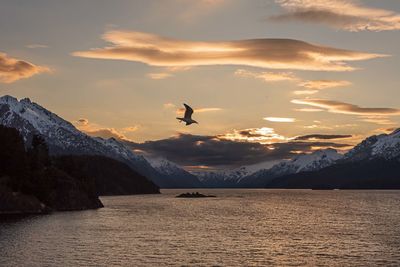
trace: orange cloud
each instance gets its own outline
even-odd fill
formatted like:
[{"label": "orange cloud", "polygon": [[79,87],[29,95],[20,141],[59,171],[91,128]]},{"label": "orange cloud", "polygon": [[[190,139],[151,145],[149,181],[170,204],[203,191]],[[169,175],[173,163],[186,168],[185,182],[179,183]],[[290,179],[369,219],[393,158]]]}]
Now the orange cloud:
[{"label": "orange cloud", "polygon": [[264,120],[272,122],[295,122],[295,119],[294,118],[290,118],[274,117],[265,117]]},{"label": "orange cloud", "polygon": [[310,89],[321,90],[329,88],[341,87],[351,85],[351,82],[343,80],[310,80],[299,83],[299,86],[304,87]]},{"label": "orange cloud", "polygon": [[381,125],[392,125],[396,124],[396,123],[390,120],[386,117],[374,116],[376,117],[372,116],[373,117],[368,116],[361,119],[362,121],[376,124]]},{"label": "orange cloud", "polygon": [[234,141],[238,141],[255,142],[263,144],[270,144],[284,141],[289,139],[281,135],[277,134],[273,128],[262,127],[260,128],[251,128],[239,130],[234,129],[232,132],[219,135],[218,134],[216,138],[229,140]]},{"label": "orange cloud", "polygon": [[297,80],[297,79],[292,72],[252,72],[247,70],[241,69],[239,69],[235,71],[235,75],[243,77],[249,77],[253,78],[260,79],[267,82],[290,81],[294,81]]},{"label": "orange cloud", "polygon": [[30,45],[26,45],[26,47],[31,49],[42,48],[48,48],[49,46],[42,44],[28,44]]},{"label": "orange cloud", "polygon": [[127,137],[117,131],[116,129],[112,128],[102,128],[98,129],[85,131],[84,132],[88,135],[96,137],[100,137],[106,139],[112,138],[119,139],[123,139],[127,140]]},{"label": "orange cloud", "polygon": [[128,133],[137,131],[139,128],[139,126],[128,126],[130,127],[125,127],[121,129],[121,132],[124,133]]},{"label": "orange cloud", "polygon": [[324,71],[350,71],[355,69],[346,62],[371,59],[386,56],[379,54],[369,53],[346,50],[311,44],[302,41],[289,39],[254,39],[234,41],[216,42],[184,41],[141,32],[129,31],[110,31],[103,34],[103,39],[110,43],[110,46],[84,51],[73,52],[74,56],[90,58],[124,60],[140,62],[154,66],[167,67],[218,65],[242,65],[275,69],[290,69]]},{"label": "orange cloud", "polygon": [[146,75],[152,79],[157,80],[159,80],[171,77],[173,76],[172,74],[164,72],[160,72],[162,73],[150,73]]},{"label": "orange cloud", "polygon": [[318,112],[323,111],[323,109],[315,108],[301,108],[297,109],[293,109],[296,111],[305,112]]},{"label": "orange cloud", "polygon": [[74,122],[74,123],[77,128],[81,131],[91,136],[105,138],[105,139],[112,138],[118,139],[129,140],[124,134],[130,133],[135,131],[140,127],[136,126],[132,126],[126,127],[119,129],[111,128],[107,127],[103,127],[95,123],[91,123],[88,119],[84,118],[81,118]]},{"label": "orange cloud", "polygon": [[176,105],[172,103],[166,103],[163,105],[165,109],[176,108]]},{"label": "orange cloud", "polygon": [[333,113],[349,114],[354,115],[363,115],[367,116],[372,115],[384,115],[388,116],[395,115],[400,115],[400,110],[392,108],[366,108],[351,104],[342,102],[329,100],[319,99],[306,99],[300,100],[296,99],[291,101],[291,102],[295,104],[308,105],[314,107],[321,108]]},{"label": "orange cloud", "polygon": [[49,68],[42,66],[35,65],[27,61],[21,60],[16,59],[8,56],[4,53],[0,53],[0,82],[7,83],[11,83],[21,79],[28,78],[34,75],[45,72],[49,72],[50,70]]},{"label": "orange cloud", "polygon": [[272,82],[287,81],[296,82],[298,86],[306,88],[306,90],[302,90],[294,91],[294,94],[299,95],[309,95],[317,93],[320,90],[331,88],[344,86],[351,85],[351,82],[342,80],[303,80],[291,72],[257,72],[241,69],[237,69],[234,74],[241,77],[249,77],[258,79],[262,80],[266,82]]},{"label": "orange cloud", "polygon": [[279,21],[300,21],[312,23],[319,23],[328,25],[334,28],[349,31],[362,31],[366,30],[375,31],[398,30],[400,29],[400,14],[393,11],[363,6],[356,1],[346,0],[275,0],[288,12],[283,14],[271,17],[272,20]]}]

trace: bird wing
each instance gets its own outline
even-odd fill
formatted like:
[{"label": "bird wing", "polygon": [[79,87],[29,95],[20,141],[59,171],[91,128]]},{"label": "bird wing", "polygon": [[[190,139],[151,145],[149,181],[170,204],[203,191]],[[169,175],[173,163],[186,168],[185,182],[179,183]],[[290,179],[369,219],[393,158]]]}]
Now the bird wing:
[{"label": "bird wing", "polygon": [[194,112],[192,108],[186,104],[184,104],[186,110],[185,111],[184,118],[186,118],[190,119],[192,114],[194,113],[192,112]]}]

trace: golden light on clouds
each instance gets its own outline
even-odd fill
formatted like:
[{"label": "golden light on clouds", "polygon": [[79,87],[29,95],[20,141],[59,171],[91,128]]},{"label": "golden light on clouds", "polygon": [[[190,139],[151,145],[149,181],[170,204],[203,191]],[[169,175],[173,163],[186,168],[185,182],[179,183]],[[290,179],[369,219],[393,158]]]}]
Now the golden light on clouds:
[{"label": "golden light on clouds", "polygon": [[386,56],[381,54],[353,51],[312,44],[297,40],[289,39],[254,39],[231,41],[214,42],[188,41],[169,38],[147,33],[132,31],[110,31],[103,34],[103,39],[112,44],[109,46],[83,51],[74,52],[73,55],[80,57],[104,59],[126,60],[140,62],[153,66],[166,67],[219,65],[239,65],[275,69],[287,69],[329,71],[350,71],[355,69],[347,62],[371,59]]},{"label": "golden light on clouds", "polygon": [[272,122],[280,122],[289,123],[297,121],[294,119],[296,118],[290,118],[274,117],[265,117],[264,120]]},{"label": "golden light on clouds", "polygon": [[239,130],[234,130],[231,132],[219,135],[217,135],[218,138],[223,139],[235,141],[257,142],[263,144],[268,144],[285,141],[287,138],[281,135],[277,134],[273,128],[265,127],[259,128],[251,128]]},{"label": "golden light on clouds", "polygon": [[148,73],[147,76],[152,79],[157,80],[165,79],[173,76],[172,74],[164,72],[159,72],[161,73]]},{"label": "golden light on clouds", "polygon": [[174,108],[177,106],[175,104],[171,103],[167,103],[163,104],[163,107],[166,109]]},{"label": "golden light on clouds", "polygon": [[354,115],[366,115],[364,116],[373,115],[385,115],[387,116],[400,115],[400,110],[392,108],[366,108],[362,107],[352,104],[337,101],[321,99],[295,99],[290,102],[295,104],[306,105],[318,108],[321,108],[333,113],[349,114]]},{"label": "golden light on clouds", "polygon": [[251,71],[243,69],[237,69],[234,74],[240,77],[248,77],[257,79],[261,80],[265,82],[277,82],[286,81],[295,82],[297,86],[305,88],[305,90],[297,90],[292,93],[299,95],[311,95],[317,93],[321,90],[330,88],[341,87],[351,85],[351,82],[343,80],[304,80],[297,76],[291,72],[261,72]]},{"label": "golden light on clouds", "polygon": [[238,76],[245,77],[249,77],[259,79],[268,82],[289,81],[297,80],[297,79],[292,72],[254,72],[242,69],[237,69],[234,74]]},{"label": "golden light on clouds", "polygon": [[5,83],[11,83],[21,79],[28,78],[37,74],[46,72],[50,72],[50,69],[48,67],[36,65],[27,61],[21,60],[14,58],[10,57],[6,54],[0,52],[0,82]]},{"label": "golden light on clouds", "polygon": [[380,9],[361,5],[358,1],[344,0],[276,0],[275,2],[281,5],[287,12],[276,16],[272,16],[271,19],[277,21],[301,21],[311,23],[316,23],[325,24],[337,29],[349,31],[363,31],[367,30],[372,31],[400,30],[400,14],[390,10]]},{"label": "golden light on clouds", "polygon": [[91,136],[105,138],[105,139],[112,138],[126,140],[130,140],[129,138],[124,135],[127,134],[137,131],[140,127],[136,125],[134,126],[130,126],[118,129],[110,127],[104,127],[96,123],[89,122],[89,120],[85,118],[81,118],[74,122],[74,125],[81,131]]},{"label": "golden light on clouds", "polygon": [[323,109],[315,108],[297,108],[299,109],[294,109],[295,111],[306,112],[319,112],[324,111]]},{"label": "golden light on clouds", "polygon": [[339,87],[347,86],[351,85],[351,82],[343,80],[309,80],[300,83],[299,86],[304,87],[310,89],[323,90],[323,89]]}]

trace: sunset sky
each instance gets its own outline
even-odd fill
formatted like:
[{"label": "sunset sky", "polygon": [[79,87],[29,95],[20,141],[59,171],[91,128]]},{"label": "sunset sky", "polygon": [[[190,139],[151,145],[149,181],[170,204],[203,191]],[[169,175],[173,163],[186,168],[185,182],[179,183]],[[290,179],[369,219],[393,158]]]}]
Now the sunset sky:
[{"label": "sunset sky", "polygon": [[[279,160],[299,153],[327,147],[345,150],[369,135],[386,132],[398,127],[400,120],[400,2],[396,0],[375,1],[325,0],[166,0],[159,1],[52,0],[1,0],[0,5],[0,95],[8,94],[20,98],[27,97],[71,122],[80,129],[92,135],[128,139],[133,149],[140,153],[161,155],[190,168],[215,168]],[[195,108],[194,118],[200,124],[186,127],[175,119],[182,112],[183,102]]]}]

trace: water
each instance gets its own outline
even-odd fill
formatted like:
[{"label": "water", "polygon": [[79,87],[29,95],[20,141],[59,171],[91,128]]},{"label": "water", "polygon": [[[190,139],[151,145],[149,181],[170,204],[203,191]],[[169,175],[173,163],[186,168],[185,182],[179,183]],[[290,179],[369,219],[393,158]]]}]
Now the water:
[{"label": "water", "polygon": [[91,211],[57,213],[50,215],[31,217],[14,221],[0,222],[0,266],[197,266],[260,266],[273,265],[286,266],[290,265],[323,266],[400,266],[400,191],[323,191],[299,190],[199,190],[204,193],[215,194],[218,198],[198,199],[176,199],[175,195],[186,190],[164,190],[162,195],[102,197],[105,208]]}]

